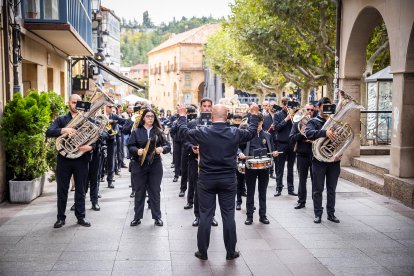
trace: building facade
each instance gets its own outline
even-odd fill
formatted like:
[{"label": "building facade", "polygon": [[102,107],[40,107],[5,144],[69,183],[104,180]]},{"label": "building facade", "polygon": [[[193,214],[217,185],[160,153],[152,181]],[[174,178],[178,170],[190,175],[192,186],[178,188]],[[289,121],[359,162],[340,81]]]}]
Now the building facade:
[{"label": "building facade", "polygon": [[179,103],[190,103],[197,104],[203,96],[204,90],[204,67],[203,63],[204,45],[212,34],[219,30],[220,26],[215,24],[208,24],[174,36],[149,52],[148,54],[149,64],[149,100],[157,106],[172,110]]},{"label": "building facade", "polygon": [[[89,56],[93,54],[91,47],[91,1],[77,0],[68,1],[50,0],[36,0],[6,1],[0,1],[2,26],[1,30],[0,79],[0,118],[3,113],[5,103],[12,99],[15,91],[27,95],[29,90],[34,89],[40,91],[53,91],[62,96],[67,100],[71,92],[71,79],[70,60],[72,56]],[[0,142],[0,202],[5,199],[7,188],[5,164],[5,155]],[[11,8],[12,3],[18,8]]]}]

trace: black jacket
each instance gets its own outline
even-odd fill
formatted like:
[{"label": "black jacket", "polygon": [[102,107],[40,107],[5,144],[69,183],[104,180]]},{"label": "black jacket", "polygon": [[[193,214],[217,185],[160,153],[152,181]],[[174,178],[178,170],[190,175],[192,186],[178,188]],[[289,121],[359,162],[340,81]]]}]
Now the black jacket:
[{"label": "black jacket", "polygon": [[289,143],[289,137],[292,126],[292,122],[290,119],[287,123],[284,119],[288,116],[287,111],[283,110],[279,110],[281,111],[276,112],[274,116],[274,120],[275,130],[277,132],[276,137],[276,141],[279,143]]},{"label": "black jacket", "polygon": [[[261,148],[266,148],[268,153],[272,153],[274,150],[274,145],[273,140],[270,134],[262,130],[258,135],[259,141],[262,146]],[[250,152],[251,150],[251,144],[253,140],[257,137],[257,133],[254,138],[250,141],[247,142],[245,147],[242,151],[241,147],[240,149],[246,156],[250,156],[254,155]],[[263,139],[265,140],[265,143],[262,142],[264,142]]]},{"label": "black jacket", "polygon": [[250,122],[249,129],[245,130],[226,126],[226,122],[220,123],[214,123],[210,126],[203,126],[190,130],[186,124],[186,118],[183,116],[179,118],[178,123],[180,136],[185,138],[188,137],[199,145],[200,155],[200,161],[199,165],[200,173],[200,179],[204,180],[213,179],[222,179],[235,178],[236,166],[236,159],[239,143],[245,143],[252,139],[257,132],[258,121],[258,117],[252,114]]},{"label": "black jacket", "polygon": [[[127,145],[130,154],[132,158],[135,162],[140,162],[140,158],[138,155],[138,149],[144,149],[147,143],[148,139],[147,130],[143,127],[138,127],[132,132]],[[151,154],[153,150],[157,147],[163,147],[163,154],[169,153],[171,149],[170,143],[167,141],[162,133],[156,136],[154,133],[154,128],[152,128],[150,132],[150,136],[149,137],[152,141],[152,147],[148,153],[146,157],[146,161],[145,162],[149,161],[150,163],[154,160],[160,158],[160,155],[156,154]]]},{"label": "black jacket", "polygon": [[298,125],[299,122],[295,122],[297,123],[294,123],[292,129],[291,128],[290,139],[292,144],[296,144],[296,153],[299,155],[312,155],[312,143],[304,141],[309,140],[303,135],[299,132]]},{"label": "black jacket", "polygon": [[326,130],[321,130],[326,121],[326,120],[318,115],[317,117],[311,119],[307,124],[305,130],[306,137],[310,140],[317,140],[315,139],[326,137]]}]

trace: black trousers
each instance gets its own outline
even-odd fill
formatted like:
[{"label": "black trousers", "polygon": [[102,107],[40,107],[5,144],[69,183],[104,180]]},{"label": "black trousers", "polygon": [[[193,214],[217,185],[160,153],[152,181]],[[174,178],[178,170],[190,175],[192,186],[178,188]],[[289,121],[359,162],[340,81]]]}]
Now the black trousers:
[{"label": "black trousers", "polygon": [[216,204],[216,196],[217,194],[222,217],[224,242],[227,253],[232,254],[234,253],[237,240],[235,217],[235,204],[234,199],[236,195],[236,179],[235,178],[227,178],[207,181],[199,178],[198,185],[199,208],[200,212],[200,219],[197,236],[198,251],[206,255],[210,241],[211,223],[214,216]]},{"label": "black trousers", "polygon": [[182,143],[174,140],[173,145],[173,151],[174,169],[174,176],[177,177],[181,175],[181,153]]},{"label": "black trousers", "polygon": [[121,166],[123,162],[123,154],[122,137],[117,135],[116,138],[116,155],[115,159],[116,165],[115,169],[116,171],[120,171],[121,170]]},{"label": "black trousers", "polygon": [[283,187],[284,187],[283,183],[283,179],[284,169],[286,161],[287,161],[287,184],[289,193],[294,191],[293,176],[293,169],[295,158],[295,152],[293,151],[293,147],[289,144],[278,143],[278,148],[276,149],[280,152],[284,152],[277,157],[276,178],[276,191],[282,191]]},{"label": "black trousers", "polygon": [[246,179],[247,192],[246,207],[247,211],[246,214],[248,218],[253,218],[254,208],[254,200],[256,185],[256,179],[258,179],[258,185],[259,207],[259,216],[261,217],[266,216],[266,193],[268,185],[269,179],[269,170],[267,169],[256,170],[246,169],[245,179]]},{"label": "black trousers", "polygon": [[189,182],[187,196],[187,202],[196,205],[194,208],[195,215],[198,217],[197,214],[199,213],[198,210],[198,198],[196,198],[197,194],[197,188],[196,190],[198,178],[198,162],[196,158],[192,155],[188,157],[188,178]]},{"label": "black trousers", "polygon": [[320,216],[323,214],[322,199],[322,195],[324,188],[325,179],[326,179],[327,199],[327,204],[326,206],[328,215],[335,213],[335,207],[336,189],[338,180],[340,173],[340,162],[336,162],[328,163],[319,161],[314,158],[312,161],[313,185],[313,194],[314,212],[315,216]]},{"label": "black trousers", "polygon": [[307,193],[307,186],[306,188],[307,183],[308,173],[310,169],[311,180],[313,185],[312,164],[312,154],[297,154],[297,166],[299,178],[298,197],[298,203],[306,203]]},{"label": "black trousers", "polygon": [[245,190],[246,192],[245,178],[245,174],[242,174],[237,171],[236,170],[237,186],[237,191],[236,200],[236,204],[242,204],[242,195]]},{"label": "black trousers", "polygon": [[114,139],[112,140],[108,140],[107,143],[107,177],[108,185],[112,182],[114,178],[115,166],[115,160],[116,140]]},{"label": "black trousers", "polygon": [[181,181],[180,190],[182,191],[186,191],[187,189],[188,175],[188,171],[189,155],[187,151],[186,151],[183,146],[181,149]]},{"label": "black trousers", "polygon": [[[101,152],[100,147],[97,147],[93,152],[92,159],[89,164],[89,173],[88,177],[90,188],[90,201],[94,204],[98,203],[98,196],[100,180],[100,170]],[[86,192],[87,190],[87,185],[86,187]]]},{"label": "black trousers", "polygon": [[146,161],[142,168],[140,164],[135,161],[130,161],[133,162],[132,167],[132,183],[135,187],[135,205],[134,210],[135,212],[134,219],[143,219],[144,206],[145,202],[146,192],[148,189],[148,194],[149,200],[151,207],[152,218],[157,219],[161,218],[160,203],[161,182],[163,174],[163,170],[162,163],[160,158],[156,158],[150,166]]},{"label": "black trousers", "polygon": [[68,193],[70,182],[72,175],[74,176],[75,188],[75,216],[80,219],[85,217],[85,188],[88,178],[88,171],[90,154],[85,154],[80,157],[76,159],[67,159],[58,154],[56,171],[57,185],[57,220],[65,220],[66,218],[65,212],[67,203]]}]

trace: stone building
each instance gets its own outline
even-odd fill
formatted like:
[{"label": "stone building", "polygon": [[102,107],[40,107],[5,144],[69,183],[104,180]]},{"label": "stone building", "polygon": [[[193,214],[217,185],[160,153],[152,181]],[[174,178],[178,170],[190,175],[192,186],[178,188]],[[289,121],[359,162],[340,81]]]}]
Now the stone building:
[{"label": "stone building", "polygon": [[168,109],[173,109],[179,103],[198,103],[203,96],[204,90],[204,85],[203,46],[207,41],[210,35],[217,31],[221,27],[216,24],[207,24],[189,31],[175,35],[157,47],[152,50],[147,54],[149,61],[149,100],[158,106]]},{"label": "stone building", "polygon": [[[91,1],[63,1],[53,0],[43,1],[23,0],[21,1],[12,1],[16,8],[12,8],[10,1],[0,1],[0,13],[2,24],[0,39],[0,47],[1,51],[0,58],[0,117],[3,113],[5,103],[11,100],[15,91],[26,95],[31,88],[41,91],[53,91],[61,95],[67,100],[70,93],[70,57],[75,56],[88,56],[93,55],[91,47]],[[6,182],[5,157],[0,140],[0,202],[5,199]],[[18,62],[12,67],[14,55],[17,55]],[[18,38],[19,42],[13,46],[13,37]]]}]

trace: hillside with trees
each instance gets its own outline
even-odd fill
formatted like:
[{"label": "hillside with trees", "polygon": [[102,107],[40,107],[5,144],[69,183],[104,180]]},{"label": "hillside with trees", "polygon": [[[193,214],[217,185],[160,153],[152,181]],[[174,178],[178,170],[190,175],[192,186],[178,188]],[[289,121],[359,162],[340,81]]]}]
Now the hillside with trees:
[{"label": "hillside with trees", "polygon": [[143,14],[141,22],[138,22],[135,18],[131,20],[121,19],[121,44],[122,66],[131,66],[140,63],[147,63],[148,61],[146,54],[151,50],[165,41],[173,34],[181,33],[201,26],[210,23],[218,23],[224,19],[215,19],[211,17],[200,17],[202,18],[195,17],[189,18],[183,17],[179,20],[174,19],[167,23],[162,23],[157,26],[152,21],[147,10]]}]

